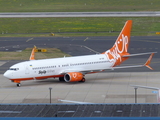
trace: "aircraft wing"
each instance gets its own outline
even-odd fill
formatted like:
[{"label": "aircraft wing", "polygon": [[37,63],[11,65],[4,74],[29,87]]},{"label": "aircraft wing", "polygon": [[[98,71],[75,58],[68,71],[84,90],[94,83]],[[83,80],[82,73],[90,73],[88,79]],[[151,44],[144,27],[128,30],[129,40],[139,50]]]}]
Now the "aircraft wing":
[{"label": "aircraft wing", "polygon": [[103,69],[102,71],[102,69],[92,70],[83,70],[79,68],[80,69],[67,69],[63,71],[62,70],[60,74],[64,74],[70,72],[81,72],[83,74],[97,73],[100,72],[110,69],[112,70],[116,69],[127,68],[142,67],[145,66],[152,70],[154,69],[149,66],[149,65],[154,54],[155,53],[152,53],[144,65],[140,65],[128,66],[123,66],[115,67],[111,67],[107,69]]},{"label": "aircraft wing", "polygon": [[150,57],[148,59],[144,65],[138,65],[130,66],[126,66],[114,67],[110,68],[113,69],[117,69],[124,68],[128,68],[141,67],[145,66],[152,70],[154,69],[148,65],[150,64],[150,63],[154,54],[155,53],[151,53]]},{"label": "aircraft wing", "polygon": [[96,70],[89,70],[75,69],[67,69],[65,70],[60,72],[61,75],[71,72],[79,72],[83,74],[87,74],[96,73],[104,71],[105,70],[98,70],[100,69]]},{"label": "aircraft wing", "polygon": [[82,72],[82,70],[80,69],[67,69],[63,70],[59,73],[62,75],[69,72]]},{"label": "aircraft wing", "polygon": [[136,56],[149,54],[156,53],[158,52],[148,52],[146,53],[140,53],[136,54],[124,55],[121,57],[129,57]]},{"label": "aircraft wing", "polygon": [[[156,53],[155,51],[154,53],[150,53],[151,55],[150,56],[144,65],[140,65],[128,66],[124,66],[114,67],[108,68],[114,70],[115,69],[128,68],[141,67],[145,66],[152,70],[154,69],[148,65],[150,64],[150,63],[154,54],[155,53]],[[99,72],[107,70],[108,69],[103,69],[105,70],[99,70]],[[141,53],[144,54],[150,54],[148,53]],[[90,72],[91,74],[91,71],[87,71]],[[93,72],[94,72],[94,71],[93,70]]]}]

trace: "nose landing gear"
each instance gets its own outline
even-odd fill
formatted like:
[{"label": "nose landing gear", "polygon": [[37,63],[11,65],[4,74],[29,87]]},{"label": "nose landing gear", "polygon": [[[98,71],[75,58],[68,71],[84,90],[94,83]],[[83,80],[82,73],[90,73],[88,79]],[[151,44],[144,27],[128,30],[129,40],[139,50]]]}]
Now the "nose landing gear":
[{"label": "nose landing gear", "polygon": [[11,81],[17,83],[17,87],[20,87],[21,85],[20,81],[16,80]]}]

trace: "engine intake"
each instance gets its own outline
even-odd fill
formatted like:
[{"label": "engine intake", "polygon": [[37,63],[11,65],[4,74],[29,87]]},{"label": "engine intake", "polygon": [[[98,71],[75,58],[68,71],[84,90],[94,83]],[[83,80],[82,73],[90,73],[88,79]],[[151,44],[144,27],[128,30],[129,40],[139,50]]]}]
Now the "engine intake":
[{"label": "engine intake", "polygon": [[83,74],[79,72],[69,72],[71,73],[66,73],[64,76],[64,80],[67,82],[74,82],[81,81],[83,78]]}]

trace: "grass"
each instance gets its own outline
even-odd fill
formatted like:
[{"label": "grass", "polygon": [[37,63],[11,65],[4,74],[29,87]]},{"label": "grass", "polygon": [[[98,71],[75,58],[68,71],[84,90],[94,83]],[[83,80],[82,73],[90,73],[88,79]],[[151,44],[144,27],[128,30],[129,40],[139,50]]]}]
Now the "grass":
[{"label": "grass", "polygon": [[155,33],[160,31],[160,17],[124,17],[118,18],[120,17],[102,18],[98,18],[94,17],[92,18],[0,18],[0,36],[7,37],[14,36],[18,37],[33,36],[31,37],[37,36],[42,37],[47,36],[51,36],[51,33],[55,33],[55,36],[107,36],[117,36],[121,30],[124,25],[125,21],[129,20],[129,19],[133,20],[132,35],[136,36],[139,35],[156,35]]},{"label": "grass", "polygon": [[80,12],[95,11],[159,11],[160,6],[159,1],[160,0],[0,0],[0,11],[3,12],[67,12],[82,11]]},{"label": "grass", "polygon": [[[51,36],[51,33],[53,33],[57,36],[117,36],[121,30],[126,20],[133,19],[133,24],[132,35],[136,36],[141,35],[156,35],[155,33],[160,31],[160,17],[124,17],[120,18],[118,17],[102,18],[98,18],[94,17],[92,18],[0,18],[0,37],[40,37]],[[73,12],[78,11],[85,12],[89,11],[93,12],[94,11],[127,11],[159,11],[160,5],[158,0],[0,0],[0,11],[3,12],[68,12],[66,11]]]},{"label": "grass", "polygon": [[[29,59],[31,52],[32,48],[28,48],[26,49],[21,52],[0,52],[0,60],[29,60]],[[67,56],[65,57],[71,56],[67,54],[58,49],[54,48],[44,48],[47,49],[47,52],[43,53],[44,52],[37,52],[35,55],[35,59],[40,59],[55,58],[62,57]]]}]

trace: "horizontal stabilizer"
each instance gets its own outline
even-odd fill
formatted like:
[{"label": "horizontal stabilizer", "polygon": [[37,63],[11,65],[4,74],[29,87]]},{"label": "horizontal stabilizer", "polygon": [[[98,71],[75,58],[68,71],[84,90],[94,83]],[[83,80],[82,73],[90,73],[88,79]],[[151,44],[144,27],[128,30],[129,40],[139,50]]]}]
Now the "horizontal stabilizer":
[{"label": "horizontal stabilizer", "polygon": [[121,57],[129,57],[136,56],[149,54],[156,53],[158,52],[148,52],[146,53],[140,53],[136,54],[124,55]]}]

